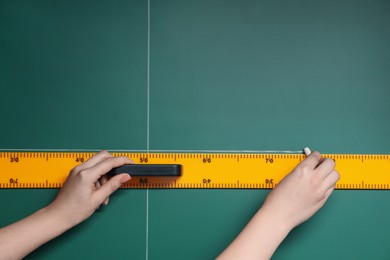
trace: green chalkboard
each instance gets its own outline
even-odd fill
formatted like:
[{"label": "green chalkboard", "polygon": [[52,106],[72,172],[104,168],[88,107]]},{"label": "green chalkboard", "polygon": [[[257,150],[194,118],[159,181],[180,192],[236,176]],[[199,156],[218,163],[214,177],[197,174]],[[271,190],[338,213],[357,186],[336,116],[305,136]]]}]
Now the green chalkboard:
[{"label": "green chalkboard", "polygon": [[[175,0],[89,1],[0,0],[0,149],[78,149],[147,150],[196,150],[298,150],[307,145],[324,153],[390,153],[390,2],[381,0],[359,0],[237,1]],[[85,222],[30,254],[27,259],[196,259],[213,259],[229,244],[260,206],[269,190],[195,190],[119,190],[112,198],[108,207],[101,209]],[[293,230],[274,255],[274,259],[390,259],[390,193],[386,191],[335,191],[325,206],[309,221]],[[54,198],[58,190],[14,190],[1,189],[0,194],[2,204],[0,227],[24,217],[47,204]]]}]

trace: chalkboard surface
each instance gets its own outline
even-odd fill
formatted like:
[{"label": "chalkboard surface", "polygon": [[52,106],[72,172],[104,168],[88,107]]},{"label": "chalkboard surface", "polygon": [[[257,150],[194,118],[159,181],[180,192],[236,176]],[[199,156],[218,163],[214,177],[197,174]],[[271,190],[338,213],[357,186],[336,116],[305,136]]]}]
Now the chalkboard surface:
[{"label": "chalkboard surface", "polygon": [[[72,149],[147,150],[199,150],[298,150],[307,145],[324,153],[390,153],[390,14],[390,2],[378,0],[255,1],[155,0],[112,1],[87,1],[1,0],[0,5],[0,149]],[[230,243],[260,206],[269,190],[195,190],[121,190],[112,196],[110,204],[85,222],[35,251],[26,259],[213,259]],[[309,221],[293,230],[274,255],[274,259],[390,259],[390,193],[386,191],[335,191],[325,206]],[[0,225],[5,226],[48,204],[54,197],[58,190],[4,190],[0,191],[1,206]]]}]

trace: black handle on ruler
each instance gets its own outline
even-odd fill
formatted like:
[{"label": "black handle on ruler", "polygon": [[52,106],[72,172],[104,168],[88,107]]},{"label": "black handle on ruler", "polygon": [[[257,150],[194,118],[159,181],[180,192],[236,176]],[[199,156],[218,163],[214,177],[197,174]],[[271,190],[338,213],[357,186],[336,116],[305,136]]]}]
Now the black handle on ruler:
[{"label": "black handle on ruler", "polygon": [[176,164],[126,164],[119,167],[114,168],[106,174],[112,176],[117,175],[123,173],[127,173],[131,176],[167,176],[176,177],[181,176],[182,165]]}]

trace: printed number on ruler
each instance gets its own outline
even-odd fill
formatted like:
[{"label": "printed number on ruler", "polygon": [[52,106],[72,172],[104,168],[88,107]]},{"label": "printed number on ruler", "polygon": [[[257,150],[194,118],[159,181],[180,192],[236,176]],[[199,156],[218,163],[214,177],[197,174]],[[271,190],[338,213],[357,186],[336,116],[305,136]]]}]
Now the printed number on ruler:
[{"label": "printed number on ruler", "polygon": [[[253,154],[189,153],[113,153],[113,155],[127,156],[137,163],[142,164],[182,164],[182,177],[135,177],[122,187],[126,188],[195,188],[199,189],[222,188],[263,189],[273,188],[280,180],[306,157],[301,154]],[[63,184],[71,169],[87,160],[96,153],[88,152],[0,152],[0,188],[60,188]],[[334,159],[336,163],[336,169],[340,172],[341,178],[336,187],[338,189],[390,189],[390,155],[360,155],[338,154],[328,154],[322,156]]]}]

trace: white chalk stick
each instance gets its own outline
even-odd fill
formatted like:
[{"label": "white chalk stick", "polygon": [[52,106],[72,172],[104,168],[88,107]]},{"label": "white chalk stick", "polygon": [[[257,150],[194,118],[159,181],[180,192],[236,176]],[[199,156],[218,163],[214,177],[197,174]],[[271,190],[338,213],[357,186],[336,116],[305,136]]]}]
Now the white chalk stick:
[{"label": "white chalk stick", "polygon": [[304,150],[305,155],[308,156],[311,154],[311,150],[307,147],[305,147]]}]

